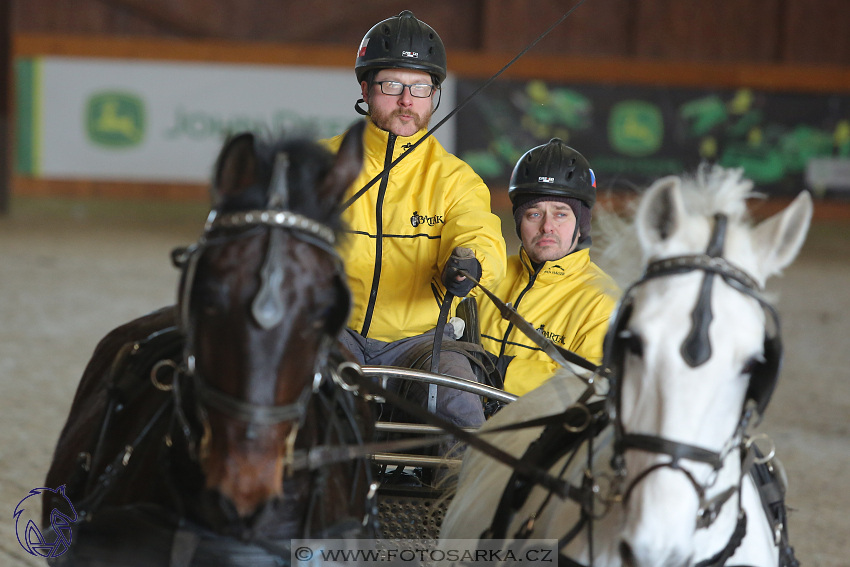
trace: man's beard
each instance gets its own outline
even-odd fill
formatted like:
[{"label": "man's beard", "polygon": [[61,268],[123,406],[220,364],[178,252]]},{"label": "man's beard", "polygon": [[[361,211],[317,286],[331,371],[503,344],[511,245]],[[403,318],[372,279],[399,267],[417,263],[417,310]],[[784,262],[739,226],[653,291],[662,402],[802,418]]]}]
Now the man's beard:
[{"label": "man's beard", "polygon": [[383,114],[380,113],[370,106],[370,115],[372,120],[378,128],[386,131],[390,131],[392,120],[396,117],[402,115],[412,115],[417,132],[428,127],[433,111],[429,111],[424,116],[411,111],[398,108],[389,113]]}]

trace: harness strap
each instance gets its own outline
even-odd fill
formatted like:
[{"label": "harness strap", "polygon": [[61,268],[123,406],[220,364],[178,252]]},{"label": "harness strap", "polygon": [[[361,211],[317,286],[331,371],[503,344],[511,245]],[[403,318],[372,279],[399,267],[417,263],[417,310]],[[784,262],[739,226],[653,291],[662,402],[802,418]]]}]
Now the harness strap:
[{"label": "harness strap", "polygon": [[747,516],[745,511],[741,510],[739,514],[737,523],[728,543],[722,550],[710,558],[697,563],[695,567],[722,567],[725,563],[734,553],[741,544],[746,534],[747,520]]},{"label": "harness strap", "polygon": [[633,448],[649,452],[668,455],[673,459],[672,464],[676,464],[681,459],[685,459],[709,464],[716,470],[722,467],[722,458],[719,453],[695,446],[662,438],[654,435],[638,434],[623,434],[616,441],[615,451],[621,454],[627,449]]},{"label": "harness strap", "polygon": [[78,522],[83,521],[89,512],[100,504],[115,485],[115,480],[126,468],[133,452],[162,416],[167,408],[171,406],[171,399],[169,398],[161,405],[135,438],[131,444],[126,446],[124,451],[121,451],[105,469],[103,473],[99,476],[93,491],[77,504],[77,508],[80,512]]},{"label": "harness strap", "polygon": [[243,401],[219,391],[207,385],[194,373],[196,391],[199,399],[205,406],[219,411],[233,418],[248,422],[266,425],[271,425],[288,421],[298,421],[305,415],[307,403],[312,393],[311,386],[305,387],[297,401],[291,404],[280,406],[271,406],[259,405]]},{"label": "harness strap", "polygon": [[[587,409],[589,418],[581,424],[582,412],[578,412],[576,407],[570,407],[567,411],[535,421],[544,421],[548,424],[539,437],[528,446],[521,459],[546,471],[569,452],[573,453],[564,466],[559,476],[563,475],[581,443],[599,432],[608,422],[607,417],[601,412],[605,402],[597,402]],[[504,539],[507,535],[507,530],[516,513],[525,503],[534,485],[526,476],[514,471],[506,486],[490,526],[482,533],[481,538],[492,539]],[[587,486],[579,489],[583,499],[578,502],[582,509],[582,519],[589,508],[589,500],[593,494]],[[584,428],[579,431],[565,429],[563,425],[576,420],[577,416],[579,421],[574,426]],[[527,427],[533,426],[526,422]]]},{"label": "harness strap", "polygon": [[[435,331],[430,367],[432,374],[439,374],[439,367],[441,344],[444,330],[452,302],[454,298],[454,294],[447,290],[442,302]],[[428,387],[428,410],[432,413],[436,414],[437,408],[437,384],[431,383]]]}]

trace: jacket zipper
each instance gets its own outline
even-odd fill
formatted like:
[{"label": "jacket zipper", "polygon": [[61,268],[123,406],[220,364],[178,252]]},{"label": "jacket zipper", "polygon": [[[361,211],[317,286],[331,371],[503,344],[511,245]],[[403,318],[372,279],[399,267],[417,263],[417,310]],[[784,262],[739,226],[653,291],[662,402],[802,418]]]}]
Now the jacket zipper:
[{"label": "jacket zipper", "polygon": [[392,163],[393,151],[396,138],[395,134],[389,133],[387,148],[385,153],[384,168],[386,171],[382,177],[377,198],[376,207],[376,256],[371,289],[363,324],[360,334],[365,338],[368,334],[374,309],[376,302],[381,273],[382,257],[383,224],[382,219],[383,201],[387,188],[390,171],[386,168]]},{"label": "jacket zipper", "polygon": [[[539,269],[530,275],[528,284],[521,292],[513,306],[517,312],[521,300],[528,291],[532,288],[540,269]],[[514,327],[513,323],[511,322],[508,327],[503,338],[500,350],[499,357],[500,359],[504,355],[508,338]]]}]

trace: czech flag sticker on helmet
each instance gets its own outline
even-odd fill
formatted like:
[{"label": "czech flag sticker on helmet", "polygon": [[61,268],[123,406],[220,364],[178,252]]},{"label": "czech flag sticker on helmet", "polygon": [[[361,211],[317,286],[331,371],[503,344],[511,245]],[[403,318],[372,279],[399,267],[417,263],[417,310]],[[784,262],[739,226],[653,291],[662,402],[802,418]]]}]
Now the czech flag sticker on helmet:
[{"label": "czech flag sticker on helmet", "polygon": [[591,184],[593,188],[596,188],[596,180],[595,175],[592,169],[589,168],[591,179]]},{"label": "czech flag sticker on helmet", "polygon": [[367,46],[369,42],[370,38],[369,37],[365,37],[361,43],[358,52],[358,57],[362,57],[365,55]]}]

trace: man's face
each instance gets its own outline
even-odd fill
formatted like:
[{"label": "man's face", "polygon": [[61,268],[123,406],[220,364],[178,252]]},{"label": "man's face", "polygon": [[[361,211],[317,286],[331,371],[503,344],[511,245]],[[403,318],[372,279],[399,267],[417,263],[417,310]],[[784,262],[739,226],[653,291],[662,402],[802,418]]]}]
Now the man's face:
[{"label": "man's face", "polygon": [[571,207],[565,203],[554,201],[542,201],[531,206],[525,211],[521,220],[520,231],[522,244],[530,259],[536,263],[557,260],[564,257],[574,249],[580,235],[577,231],[574,241],[572,236],[576,226],[576,218]]},{"label": "man's face", "polygon": [[[401,94],[396,96],[382,94],[379,84],[368,85],[364,80],[361,85],[363,101],[368,104],[372,120],[379,128],[400,136],[410,136],[427,127],[433,112],[432,107],[432,101],[435,90],[430,97],[424,98],[413,97],[410,93],[409,88],[405,87]],[[374,81],[395,81],[404,84],[432,84],[432,77],[426,72],[402,69],[383,69],[378,72]]]}]

